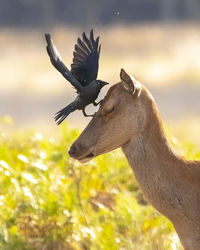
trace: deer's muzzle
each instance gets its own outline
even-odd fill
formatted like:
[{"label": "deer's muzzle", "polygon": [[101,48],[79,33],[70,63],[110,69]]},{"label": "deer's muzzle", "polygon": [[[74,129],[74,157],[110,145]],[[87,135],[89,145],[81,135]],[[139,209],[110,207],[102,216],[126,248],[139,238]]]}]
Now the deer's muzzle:
[{"label": "deer's muzzle", "polygon": [[71,157],[81,162],[86,162],[90,160],[95,157],[94,148],[95,147],[86,148],[81,145],[74,143],[70,148],[68,152]]}]

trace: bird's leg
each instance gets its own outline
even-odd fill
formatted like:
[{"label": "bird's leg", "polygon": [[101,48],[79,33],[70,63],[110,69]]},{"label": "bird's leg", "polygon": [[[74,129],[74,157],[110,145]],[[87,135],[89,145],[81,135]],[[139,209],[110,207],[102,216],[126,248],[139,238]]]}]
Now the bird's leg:
[{"label": "bird's leg", "polygon": [[94,101],[93,104],[95,106],[97,106],[102,103],[103,100],[99,101],[98,103]]},{"label": "bird's leg", "polygon": [[84,116],[87,117],[94,117],[95,113],[94,115],[87,115],[85,111],[85,108],[83,108],[82,111]]}]

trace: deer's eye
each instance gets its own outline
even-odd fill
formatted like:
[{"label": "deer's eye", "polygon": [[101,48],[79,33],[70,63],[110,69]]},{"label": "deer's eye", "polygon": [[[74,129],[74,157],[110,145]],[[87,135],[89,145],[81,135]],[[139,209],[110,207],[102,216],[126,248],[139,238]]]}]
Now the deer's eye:
[{"label": "deer's eye", "polygon": [[112,108],[103,110],[102,114],[105,116],[108,116],[106,115],[111,114],[114,110],[114,105]]}]

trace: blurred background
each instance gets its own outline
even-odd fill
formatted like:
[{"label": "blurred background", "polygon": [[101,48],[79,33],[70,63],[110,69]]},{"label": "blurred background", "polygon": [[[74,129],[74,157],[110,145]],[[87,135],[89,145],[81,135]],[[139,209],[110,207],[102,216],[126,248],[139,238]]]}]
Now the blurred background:
[{"label": "blurred background", "polygon": [[[167,123],[174,126],[179,121],[187,127],[188,119],[192,120],[194,127],[199,127],[200,99],[200,2],[196,0],[129,0],[122,1],[118,0],[102,1],[87,0],[83,1],[77,0],[72,1],[66,0],[46,0],[42,1],[30,0],[18,0],[12,1],[0,0],[1,7],[0,12],[0,72],[1,76],[0,93],[0,115],[10,115],[14,120],[15,127],[23,127],[38,126],[52,129],[56,129],[53,119],[55,113],[71,101],[76,95],[70,85],[52,66],[47,55],[45,47],[44,33],[48,32],[52,34],[55,43],[67,66],[70,67],[74,45],[78,36],[84,31],[88,32],[93,27],[96,35],[100,35],[102,47],[98,77],[113,84],[119,81],[119,71],[122,66],[150,89],[156,101],[162,116]],[[83,117],[79,110],[72,114],[67,119],[73,126],[83,128],[89,120]],[[93,107],[87,107],[88,113],[94,112]],[[106,89],[103,90],[100,99],[105,95]]]}]

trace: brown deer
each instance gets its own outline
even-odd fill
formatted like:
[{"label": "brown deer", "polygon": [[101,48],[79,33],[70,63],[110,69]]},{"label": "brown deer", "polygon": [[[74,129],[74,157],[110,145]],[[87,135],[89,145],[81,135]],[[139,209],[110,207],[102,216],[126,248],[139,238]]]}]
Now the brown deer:
[{"label": "brown deer", "polygon": [[200,161],[189,161],[176,154],[169,144],[164,133],[163,127],[158,110],[153,98],[147,89],[137,81],[134,77],[130,76],[122,69],[120,75],[121,81],[110,88],[98,111],[85,129],[71,147],[69,151],[70,156],[82,162],[87,162],[98,155],[106,153],[116,148],[121,147],[127,159],[135,174],[137,180],[144,194],[151,204],[161,213],[171,220],[180,239],[185,249],[190,250],[200,250]]}]

